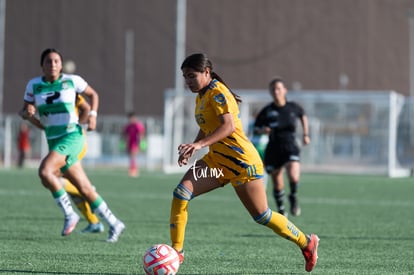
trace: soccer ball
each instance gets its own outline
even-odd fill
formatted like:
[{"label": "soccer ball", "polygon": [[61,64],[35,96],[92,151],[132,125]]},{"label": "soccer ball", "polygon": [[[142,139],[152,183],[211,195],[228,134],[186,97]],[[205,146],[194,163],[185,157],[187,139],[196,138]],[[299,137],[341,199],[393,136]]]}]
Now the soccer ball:
[{"label": "soccer ball", "polygon": [[143,267],[146,274],[151,275],[175,275],[178,271],[180,263],[179,262],[179,256],[175,249],[168,245],[164,244],[156,244],[148,249],[145,253],[143,257]]}]

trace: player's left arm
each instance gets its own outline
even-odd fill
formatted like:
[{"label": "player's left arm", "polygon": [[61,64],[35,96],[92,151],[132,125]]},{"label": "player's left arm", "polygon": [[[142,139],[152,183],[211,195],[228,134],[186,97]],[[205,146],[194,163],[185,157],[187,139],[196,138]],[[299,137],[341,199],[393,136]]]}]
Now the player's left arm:
[{"label": "player's left arm", "polygon": [[88,85],[84,91],[83,94],[89,97],[89,99],[91,110],[89,111],[88,124],[88,130],[95,130],[96,128],[96,123],[97,115],[99,104],[99,98],[98,94],[92,87]]},{"label": "player's left arm", "polygon": [[308,123],[308,119],[306,115],[304,113],[300,118],[301,123],[303,131],[303,143],[304,145],[308,145],[310,143],[309,130]]},{"label": "player's left arm", "polygon": [[[91,108],[88,102],[84,99],[78,99],[76,105],[78,109],[79,119],[79,123],[82,124],[86,124],[88,123],[89,115]],[[80,95],[78,95],[78,97],[83,97]]]}]

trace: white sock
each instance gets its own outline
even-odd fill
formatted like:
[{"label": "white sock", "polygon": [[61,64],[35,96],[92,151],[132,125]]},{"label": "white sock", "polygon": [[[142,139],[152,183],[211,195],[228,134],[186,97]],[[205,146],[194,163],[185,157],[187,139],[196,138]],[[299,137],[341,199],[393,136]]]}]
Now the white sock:
[{"label": "white sock", "polygon": [[116,217],[108,207],[104,200],[103,200],[97,208],[96,208],[94,212],[96,213],[103,219],[112,227],[116,224],[118,220]]},{"label": "white sock", "polygon": [[65,216],[65,217],[73,214],[74,212],[68,195],[65,191],[62,195],[56,198],[55,199],[56,202],[61,209]]}]

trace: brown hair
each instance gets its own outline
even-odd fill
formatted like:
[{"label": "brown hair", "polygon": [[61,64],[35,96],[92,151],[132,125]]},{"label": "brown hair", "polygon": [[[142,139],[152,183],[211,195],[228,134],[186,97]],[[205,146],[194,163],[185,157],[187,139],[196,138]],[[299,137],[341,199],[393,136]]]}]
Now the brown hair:
[{"label": "brown hair", "polygon": [[285,84],[282,78],[277,76],[278,77],[275,77],[270,81],[269,86],[269,91],[272,92],[273,92],[274,89],[276,84],[280,82],[281,83],[285,85]]},{"label": "brown hair", "polygon": [[222,83],[227,87],[234,97],[237,103],[243,102],[242,101],[239,95],[235,94],[227,85],[221,77],[216,73],[213,70],[212,62],[211,62],[206,54],[201,53],[197,53],[189,56],[184,60],[181,66],[181,69],[186,68],[190,68],[196,71],[197,72],[203,72],[208,68],[210,69],[211,77],[214,79],[216,79]]},{"label": "brown hair", "polygon": [[40,65],[42,68],[44,60],[48,54],[53,53],[55,53],[59,55],[63,65],[63,59],[62,54],[56,49],[52,48],[48,48],[44,50],[41,55],[40,61]]}]

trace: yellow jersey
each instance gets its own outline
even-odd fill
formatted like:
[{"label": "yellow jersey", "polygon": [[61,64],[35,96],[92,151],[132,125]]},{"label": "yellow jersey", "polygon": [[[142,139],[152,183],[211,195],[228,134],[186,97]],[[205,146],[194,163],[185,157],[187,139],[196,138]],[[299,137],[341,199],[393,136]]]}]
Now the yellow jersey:
[{"label": "yellow jersey", "polygon": [[235,131],[230,135],[214,144],[210,145],[208,153],[203,157],[203,161],[205,161],[210,169],[222,169],[220,175],[219,181],[225,184],[230,182],[235,186],[255,179],[262,178],[264,173],[262,161],[256,149],[244,133],[240,116],[237,102],[233,95],[224,84],[215,79],[208,86],[206,91],[202,96],[198,95],[196,99],[195,118],[201,130],[207,135],[211,133],[221,125],[219,116],[228,113],[232,114],[235,125]]}]

